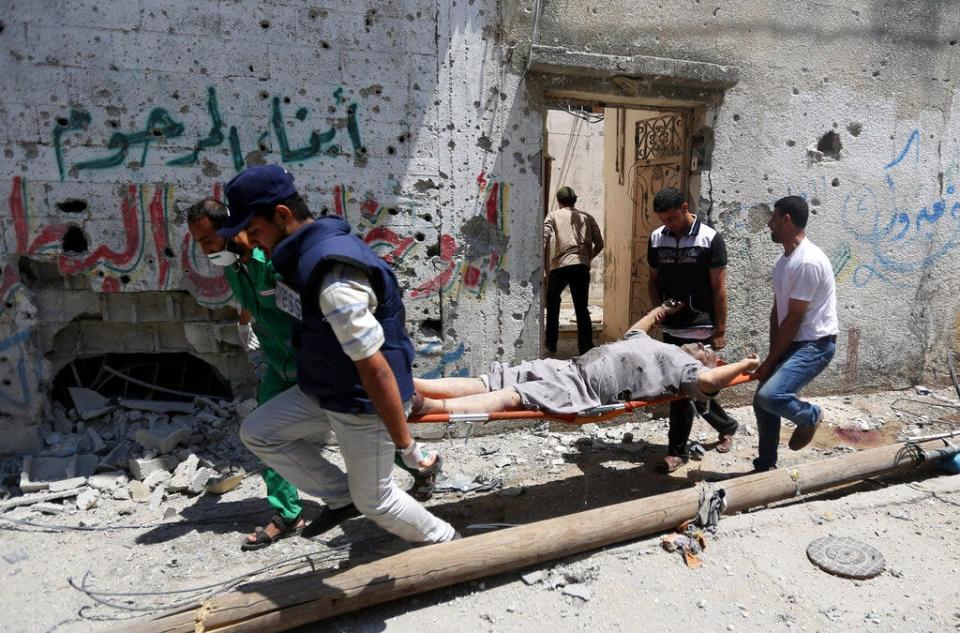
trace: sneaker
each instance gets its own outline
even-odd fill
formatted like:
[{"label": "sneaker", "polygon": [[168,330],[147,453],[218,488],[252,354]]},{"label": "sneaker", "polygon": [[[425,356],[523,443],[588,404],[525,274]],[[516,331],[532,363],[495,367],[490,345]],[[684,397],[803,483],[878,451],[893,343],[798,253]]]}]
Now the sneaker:
[{"label": "sneaker", "polygon": [[337,525],[351,518],[359,516],[362,513],[351,503],[341,508],[332,509],[327,506],[323,506],[319,515],[315,518],[302,530],[301,535],[305,538],[312,538],[328,531]]},{"label": "sneaker", "polygon": [[802,449],[808,445],[813,439],[818,428],[823,418],[823,410],[821,407],[818,411],[818,415],[813,425],[798,425],[791,436],[788,445],[791,450],[797,451]]},{"label": "sneaker", "polygon": [[689,458],[684,456],[677,456],[667,455],[664,459],[660,466],[661,472],[670,473],[674,472],[688,463]]}]

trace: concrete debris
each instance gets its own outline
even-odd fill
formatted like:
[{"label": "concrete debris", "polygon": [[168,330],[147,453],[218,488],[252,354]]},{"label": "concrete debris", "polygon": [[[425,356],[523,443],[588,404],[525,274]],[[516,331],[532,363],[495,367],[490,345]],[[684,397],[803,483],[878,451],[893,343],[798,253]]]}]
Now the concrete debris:
[{"label": "concrete debris", "polygon": [[79,452],[83,439],[80,435],[73,433],[61,436],[59,433],[51,433],[44,440],[49,443],[49,447],[40,452],[44,455],[58,457],[67,457],[75,455]]},{"label": "concrete debris", "polygon": [[187,489],[187,492],[194,495],[201,494],[204,490],[208,481],[217,474],[212,468],[202,467],[196,471]]},{"label": "concrete debris", "polygon": [[128,440],[123,440],[112,448],[99,462],[97,468],[100,470],[114,470],[118,468],[122,468],[127,466],[129,458],[133,445]]},{"label": "concrete debris", "polygon": [[[88,456],[79,456],[75,455],[70,457],[42,457],[28,456],[24,457],[21,473],[20,482],[21,491],[25,493],[35,492],[48,489],[51,482],[61,481],[75,477],[85,477],[93,474],[95,463],[91,465],[91,461]],[[98,459],[93,455],[94,460]]]},{"label": "concrete debris", "polygon": [[65,491],[57,492],[47,492],[17,497],[0,502],[0,512],[20,506],[29,506],[41,502],[49,501],[73,497],[88,489],[84,487]]},{"label": "concrete debris", "polygon": [[130,475],[134,479],[142,480],[153,472],[158,470],[169,471],[173,470],[178,464],[176,457],[169,455],[164,455],[160,457],[148,458],[133,458],[128,461]]},{"label": "concrete debris", "polygon": [[65,511],[65,507],[60,503],[42,502],[34,505],[33,509],[48,515],[56,515],[61,514]]},{"label": "concrete debris", "polygon": [[53,427],[55,431],[64,434],[72,432],[74,425],[73,421],[68,416],[65,410],[58,406],[53,407]]},{"label": "concrete debris", "polygon": [[86,485],[87,481],[86,477],[76,477],[67,479],[49,483],[48,490],[51,492],[60,492],[80,487]]},{"label": "concrete debris", "polygon": [[191,483],[199,465],[199,459],[196,455],[191,453],[187,458],[178,465],[174,471],[172,478],[167,481],[166,486],[167,492],[180,492],[187,490]]},{"label": "concrete debris", "polygon": [[178,517],[178,513],[176,509],[172,507],[167,507],[163,513],[162,520],[165,521],[171,520]]},{"label": "concrete debris", "polygon": [[152,490],[159,486],[161,484],[171,479],[172,475],[165,470],[156,470],[143,479],[143,484]]},{"label": "concrete debris", "polygon": [[159,413],[192,413],[194,409],[194,402],[147,400],[121,399],[121,398],[118,403],[127,409]]},{"label": "concrete debris", "polygon": [[177,423],[158,425],[149,429],[141,429],[134,434],[134,438],[144,449],[156,451],[160,453],[169,453],[180,444],[185,442],[192,436],[192,429],[186,425]]},{"label": "concrete debris", "polygon": [[592,592],[585,584],[571,584],[563,587],[561,591],[564,595],[568,595],[588,602],[592,597]]},{"label": "concrete debris", "polygon": [[543,571],[539,571],[530,572],[526,574],[521,575],[521,580],[527,585],[532,585],[536,584],[540,582],[544,579],[545,575]]},{"label": "concrete debris", "polygon": [[201,396],[197,398],[198,403],[202,404],[212,410],[214,414],[222,418],[229,417],[229,413],[216,402],[209,398]]},{"label": "concrete debris", "polygon": [[158,486],[152,493],[149,498],[149,506],[151,510],[159,510],[165,496],[165,491],[162,486]]},{"label": "concrete debris", "polygon": [[76,499],[77,508],[82,511],[89,510],[97,506],[100,496],[100,492],[93,489],[87,489],[79,494]]},{"label": "concrete debris", "polygon": [[435,492],[484,492],[494,490],[502,487],[503,483],[502,479],[498,478],[489,478],[481,474],[471,479],[469,476],[462,473],[458,473],[448,478],[439,479],[436,483]]},{"label": "concrete debris", "polygon": [[126,473],[122,471],[116,470],[114,471],[104,472],[93,475],[87,479],[87,485],[102,491],[112,491],[127,483],[127,478]]},{"label": "concrete debris", "polygon": [[75,408],[82,420],[91,420],[111,412],[117,408],[116,404],[112,404],[111,401],[93,390],[79,387],[69,387],[68,390],[74,404]]},{"label": "concrete debris", "polygon": [[128,498],[130,498],[137,502],[145,502],[149,500],[151,495],[150,489],[141,481],[133,480],[128,483],[126,489],[128,492]]},{"label": "concrete debris", "polygon": [[92,427],[87,427],[86,432],[90,442],[90,448],[94,454],[103,454],[107,452],[107,447],[100,434]]}]

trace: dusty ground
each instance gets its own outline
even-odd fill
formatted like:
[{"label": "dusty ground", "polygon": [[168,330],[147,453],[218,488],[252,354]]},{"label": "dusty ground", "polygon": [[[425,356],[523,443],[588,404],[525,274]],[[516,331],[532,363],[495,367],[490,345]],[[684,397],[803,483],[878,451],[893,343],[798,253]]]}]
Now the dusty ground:
[{"label": "dusty ground", "polygon": [[[897,479],[876,480],[838,491],[723,519],[708,545],[700,570],[687,569],[679,556],[661,550],[657,536],[541,566],[532,585],[520,579],[529,569],[438,591],[330,620],[314,630],[370,631],[631,630],[887,630],[941,631],[960,627],[960,558],[958,522],[960,478],[917,473]],[[406,546],[363,519],[354,519],[315,542],[293,537],[253,554],[239,552],[241,533],[268,519],[262,481],[254,476],[224,496],[170,497],[158,511],[134,502],[104,498],[97,508],[51,516],[17,514],[42,528],[0,520],[4,538],[0,548],[0,620],[5,631],[93,631],[110,629],[119,620],[208,595],[212,591],[244,582],[258,570],[261,577],[303,571],[307,554],[315,568],[328,569],[398,552]],[[749,470],[756,443],[752,411],[745,407],[730,410],[744,425],[733,452],[723,456],[711,450],[716,436],[699,420],[692,436],[708,449],[704,458],[669,476],[654,471],[665,448],[666,420],[636,415],[602,427],[533,426],[498,435],[435,441],[446,460],[445,476],[455,484],[501,478],[503,487],[488,492],[438,492],[428,505],[469,537],[480,523],[525,523],[694,485],[697,481]],[[782,467],[894,441],[899,432],[931,433],[948,429],[960,410],[934,405],[958,402],[952,388],[921,397],[912,391],[813,399],[826,407],[828,426],[820,431],[813,447],[800,453],[781,452]],[[828,575],[809,564],[804,551],[811,540],[827,534],[856,537],[882,550],[889,569],[874,580],[850,581]],[[319,506],[308,501],[308,515]]]}]

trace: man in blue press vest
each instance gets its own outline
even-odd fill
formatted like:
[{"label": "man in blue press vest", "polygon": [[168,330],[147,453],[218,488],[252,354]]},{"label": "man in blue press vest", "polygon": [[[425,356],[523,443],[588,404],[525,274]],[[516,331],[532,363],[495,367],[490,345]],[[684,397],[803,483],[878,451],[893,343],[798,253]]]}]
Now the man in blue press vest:
[{"label": "man in blue press vest", "polygon": [[[305,537],[321,534],[348,518],[362,514],[386,530],[412,543],[440,543],[460,537],[453,527],[430,512],[396,485],[391,474],[396,450],[407,468],[425,468],[432,457],[411,437],[406,420],[414,390],[412,370],[414,351],[405,328],[405,312],[398,283],[388,264],[351,232],[348,224],[337,217],[314,218],[293,184],[293,176],[277,165],[250,166],[228,182],[225,191],[230,213],[219,233],[227,238],[245,230],[250,243],[265,250],[277,272],[276,305],[293,318],[293,336],[298,384],[258,408],[242,424],[240,434],[248,449],[302,491],[321,498],[326,506],[303,532]],[[336,434],[346,473],[323,457],[322,447],[307,439],[331,428]]]}]

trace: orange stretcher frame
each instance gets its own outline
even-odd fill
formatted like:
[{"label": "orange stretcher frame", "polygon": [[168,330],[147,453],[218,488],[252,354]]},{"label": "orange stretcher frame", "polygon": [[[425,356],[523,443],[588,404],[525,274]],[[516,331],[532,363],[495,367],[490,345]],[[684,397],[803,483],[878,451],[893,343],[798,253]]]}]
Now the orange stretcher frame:
[{"label": "orange stretcher frame", "polygon": [[[458,422],[479,423],[501,420],[514,420],[537,419],[551,420],[569,424],[580,425],[607,421],[620,415],[637,410],[688,398],[684,395],[670,395],[647,400],[637,400],[601,406],[574,414],[561,414],[544,411],[524,410],[458,414],[442,413],[420,415],[409,418],[407,423],[454,423]],[[754,379],[751,374],[741,374],[732,381],[728,387],[746,383]]]}]

